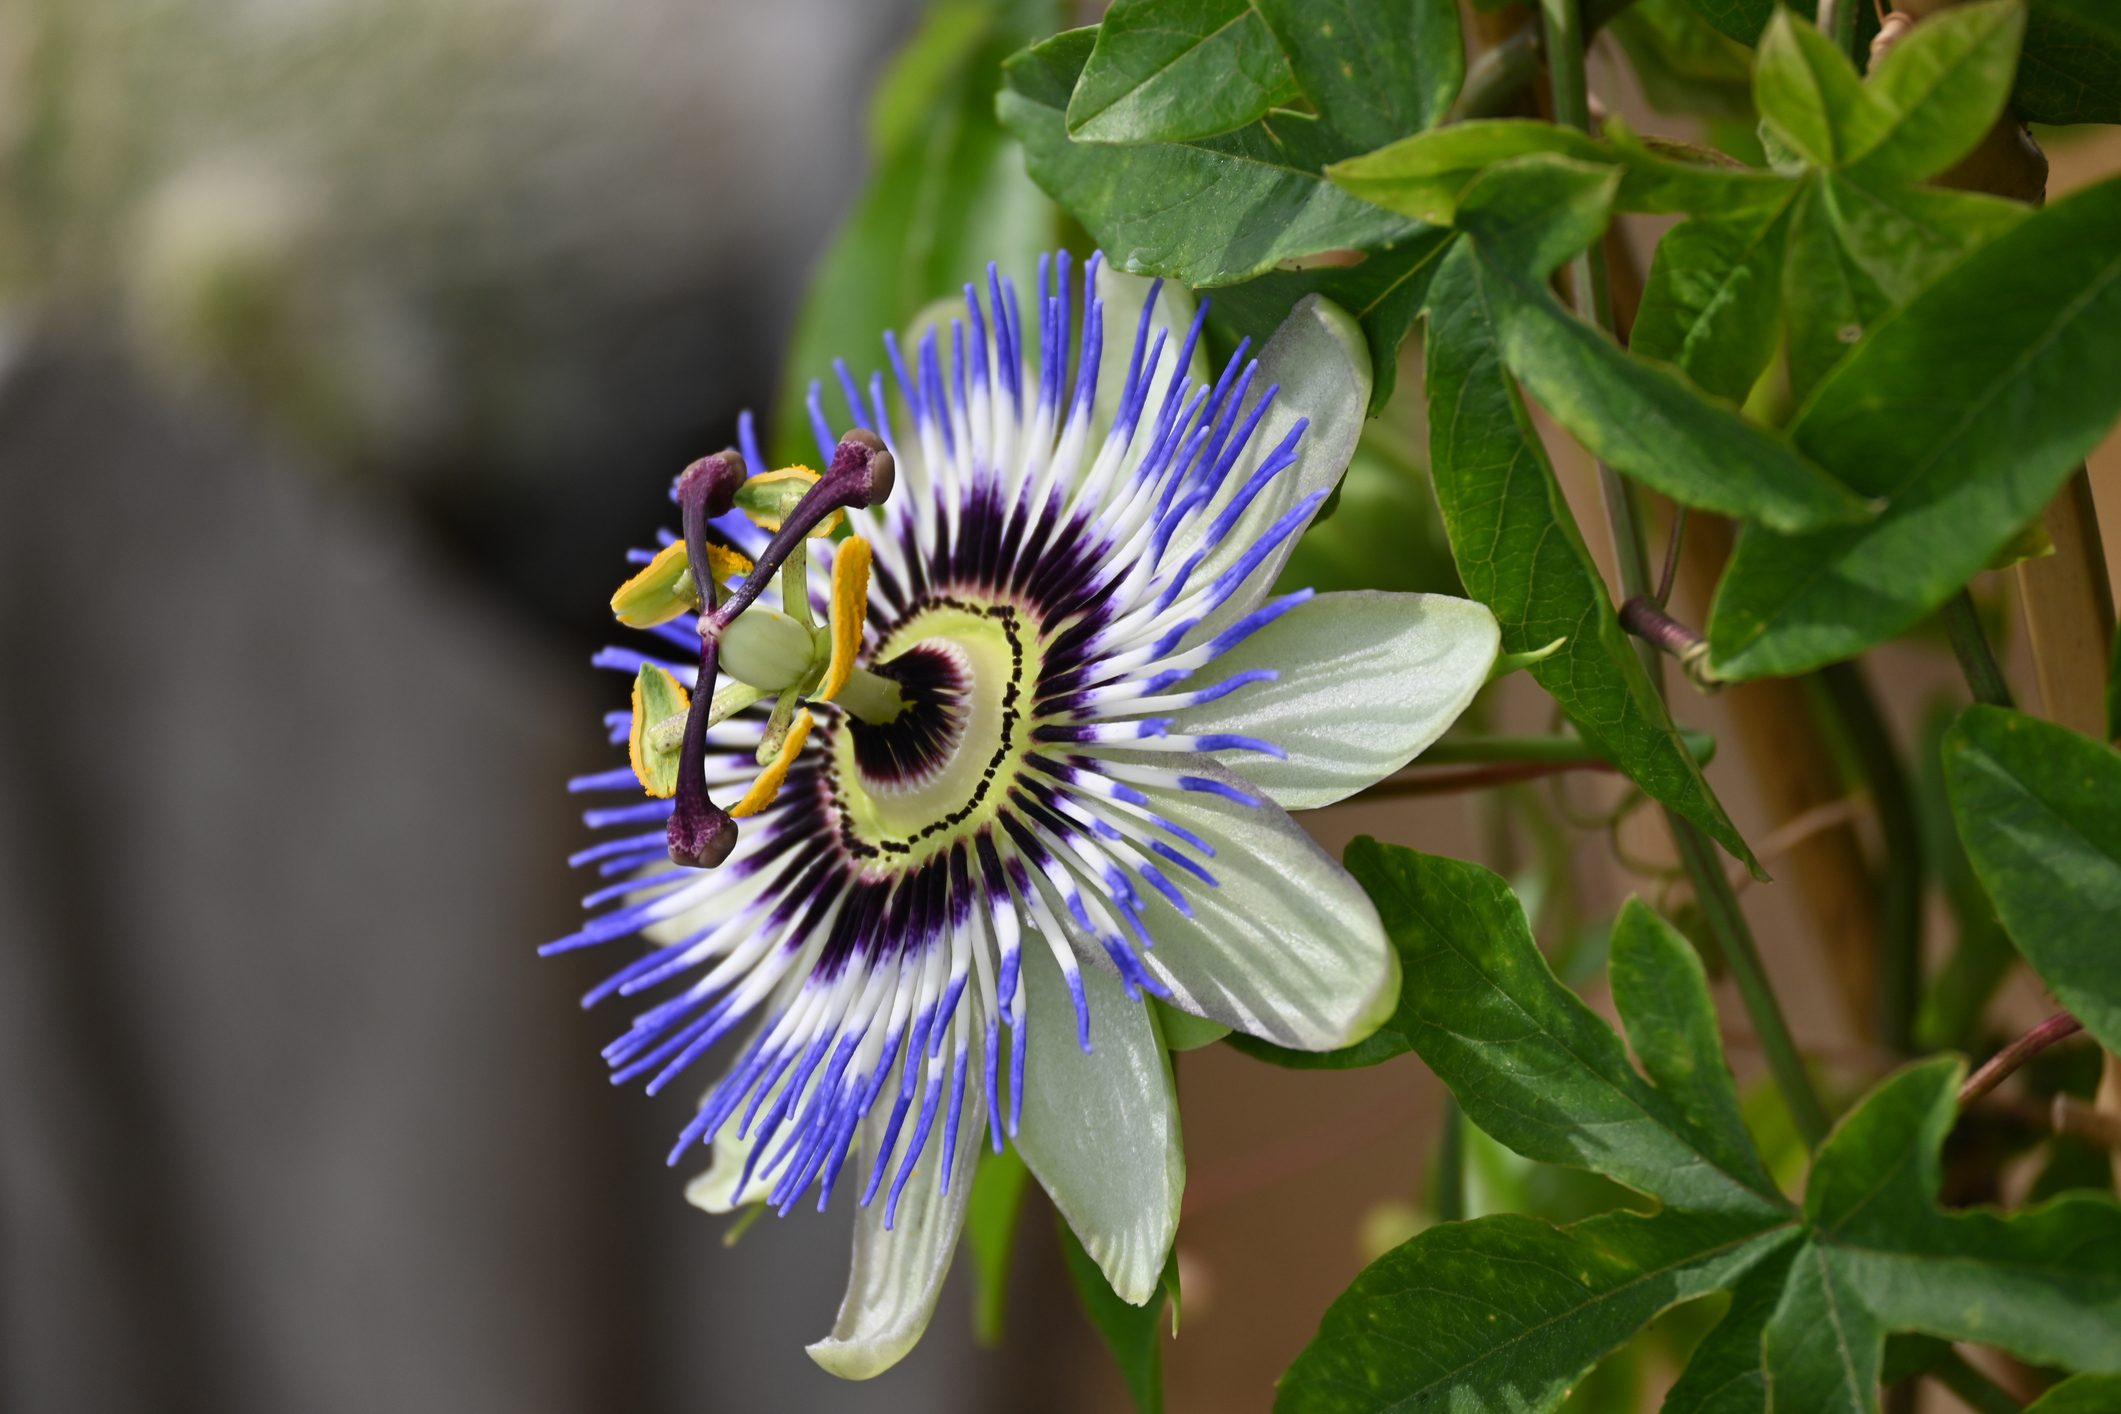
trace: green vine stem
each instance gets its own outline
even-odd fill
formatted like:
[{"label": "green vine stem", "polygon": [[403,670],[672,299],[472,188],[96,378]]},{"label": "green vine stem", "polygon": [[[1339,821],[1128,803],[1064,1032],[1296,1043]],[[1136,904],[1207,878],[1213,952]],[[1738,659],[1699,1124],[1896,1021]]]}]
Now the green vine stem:
[{"label": "green vine stem", "polygon": [[[1830,1125],[1767,977],[1756,942],[1710,841],[1669,807],[1664,813],[1700,906],[1751,1021],[1769,1071],[1806,1146],[1816,1148]],[[1577,0],[1540,0],[1556,123],[1590,132],[1581,11]],[[1631,486],[1601,463],[1599,477],[1625,598],[1651,594],[1650,569]],[[1614,326],[1605,261],[1585,254],[1572,263],[1572,282],[1578,314],[1610,334]],[[1639,646],[1654,689],[1661,691],[1661,673],[1656,648],[1644,641]]]},{"label": "green vine stem", "polygon": [[[1523,736],[1467,735],[1446,737],[1429,746],[1418,759],[1419,765],[1519,762],[1563,763],[1600,762],[1606,760],[1591,743],[1572,735]],[[1708,732],[1686,729],[1681,734],[1685,745],[1698,764],[1706,765],[1715,756],[1716,739]]]},{"label": "green vine stem", "polygon": [[1467,1215],[1466,1155],[1463,1115],[1455,1097],[1446,1093],[1441,1107],[1440,1128],[1430,1206],[1436,1221],[1442,1223],[1462,1221]]},{"label": "green vine stem", "polygon": [[2011,708],[2013,698],[2008,682],[1995,658],[1979,619],[1978,612],[1969,592],[1963,588],[1940,610],[1940,617],[1970,692],[1978,703]]},{"label": "green vine stem", "polygon": [[1895,1051],[1910,1055],[1914,1049],[1914,1024],[1921,991],[1922,902],[1926,871],[1919,823],[1901,753],[1860,667],[1852,661],[1829,666],[1819,673],[1819,684],[1871,797],[1882,837],[1883,856],[1878,873],[1878,1008],[1881,1040]]}]

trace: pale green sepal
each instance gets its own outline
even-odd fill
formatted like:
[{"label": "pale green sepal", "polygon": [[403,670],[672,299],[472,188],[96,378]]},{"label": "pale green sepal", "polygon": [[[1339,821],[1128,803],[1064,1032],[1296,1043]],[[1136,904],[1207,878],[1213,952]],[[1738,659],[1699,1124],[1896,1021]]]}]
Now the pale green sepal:
[{"label": "pale green sepal", "polygon": [[1033,934],[1024,940],[1022,964],[1028,1051],[1017,1149],[1116,1293],[1133,1305],[1143,1305],[1154,1295],[1176,1232],[1185,1172],[1175,1091],[1166,1056],[1142,1001],[1130,998],[1101,955],[1082,967],[1092,1050],[1082,1051],[1069,989],[1045,941]]},{"label": "pale green sepal", "polygon": [[724,1125],[712,1144],[710,1167],[688,1183],[684,1196],[689,1203],[710,1214],[723,1215],[765,1201],[774,1183],[770,1177],[754,1171],[748,1184],[739,1185],[754,1147],[755,1134],[747,1138],[736,1138],[737,1123],[733,1120]]},{"label": "pale green sepal", "polygon": [[[872,1378],[893,1366],[915,1346],[931,1318],[965,1220],[978,1159],[989,1133],[983,1086],[968,1083],[945,1193],[942,1182],[943,1147],[941,1125],[936,1126],[899,1200],[891,1228],[885,1226],[890,1177],[869,1204],[856,1212],[849,1284],[831,1335],[805,1348],[826,1372],[851,1380]],[[867,1175],[875,1166],[877,1137],[888,1127],[891,1105],[879,1104],[865,1119],[851,1175]],[[894,1176],[916,1127],[907,1124],[901,1131],[887,1174]]]},{"label": "pale green sepal", "polygon": [[[1335,1050],[1365,1038],[1393,1013],[1399,996],[1400,967],[1373,903],[1351,876],[1276,804],[1263,798],[1251,805],[1210,792],[1155,790],[1150,807],[1157,815],[1205,839],[1216,852],[1205,864],[1217,886],[1187,889],[1188,918],[1155,890],[1143,890],[1145,929],[1156,945],[1143,957],[1147,969],[1171,991],[1171,1005],[1285,1047],[1309,1051]],[[1254,789],[1246,779],[1208,761],[1188,769],[1248,795]]]},{"label": "pale green sepal", "polygon": [[1219,758],[1286,809],[1311,809],[1337,801],[1382,779],[1409,762],[1453,724],[1485,683],[1499,651],[1500,630],[1490,609],[1476,602],[1442,595],[1352,591],[1318,596],[1288,612],[1231,649],[1187,685],[1202,689],[1244,670],[1270,669],[1279,679],[1248,685],[1212,702],[1181,710],[1174,730],[1190,734],[1230,732],[1264,738],[1288,753],[1281,761],[1257,752],[1225,752]]},{"label": "pale green sepal", "polygon": [[1490,668],[1486,680],[1492,682],[1515,672],[1525,670],[1555,655],[1568,643],[1568,636],[1561,636],[1543,646],[1517,653],[1499,654]]},{"label": "pale green sepal", "polygon": [[1216,1043],[1231,1033],[1230,1026],[1180,1010],[1152,997],[1151,1005],[1160,1035],[1167,1050],[1178,1054]]}]

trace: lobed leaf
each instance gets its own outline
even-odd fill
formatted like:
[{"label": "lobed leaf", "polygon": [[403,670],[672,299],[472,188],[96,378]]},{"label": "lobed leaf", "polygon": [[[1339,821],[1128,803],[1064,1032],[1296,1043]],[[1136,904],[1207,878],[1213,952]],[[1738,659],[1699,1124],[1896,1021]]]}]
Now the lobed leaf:
[{"label": "lobed leaf", "polygon": [[1276,1414],[1374,1414],[1427,1408],[1481,1414],[1553,1409],[1592,1366],[1666,1308],[1722,1287],[1769,1257],[1792,1236],[1792,1226],[1757,1215],[1666,1212],[1650,1216],[1621,1211],[1559,1229],[1527,1216],[1503,1215],[1433,1227],[1371,1264],[1326,1312],[1317,1335],[1282,1377]]},{"label": "lobed leaf", "polygon": [[1455,0],[1254,0],[1254,6],[1285,52],[1298,87],[1349,151],[1367,151],[1440,124],[1458,95],[1465,73],[1465,57]]},{"label": "lobed leaf", "polygon": [[1694,7],[1716,28],[1731,38],[1747,45],[1756,45],[1778,6],[1778,0],[1693,0]]},{"label": "lobed leaf", "polygon": [[1068,137],[1064,115],[1076,82],[1095,43],[1096,30],[1078,30],[1056,36],[1008,60],[998,106],[1002,123],[1020,141],[1030,175],[1087,228],[1119,269],[1170,276],[1195,287],[1230,284],[1259,275],[1285,262],[1337,249],[1390,251],[1421,233],[1415,224],[1362,202],[1325,182],[1319,170],[1338,153],[1316,119],[1281,111],[1229,134],[1193,142],[1120,146],[1076,143]]},{"label": "lobed leaf", "polygon": [[1548,273],[1602,231],[1619,173],[1613,168],[1538,154],[1494,166],[1463,195],[1457,217],[1480,261],[1480,292],[1499,329],[1504,362],[1540,405],[1589,450],[1617,470],[1687,505],[1783,529],[1804,529],[1863,520],[1871,509],[1775,434],[1743,418],[1734,405],[1709,401],[1669,370],[1630,355],[1599,329],[1565,312],[1545,286]]},{"label": "lobed leaf", "polygon": [[1629,345],[1642,356],[1672,363],[1707,392],[1741,403],[1774,355],[1779,333],[1784,261],[1794,201],[1735,213],[1697,216],[1676,227],[1658,243]]},{"label": "lobed leaf", "polygon": [[1614,923],[1610,941],[1610,983],[1627,1038],[1651,1084],[1684,1115],[1701,1147],[1722,1170],[1741,1178],[1753,1193],[1775,1193],[1775,1184],[1752,1141],[1742,1113],[1736,1084],[1724,1058],[1716,1013],[1701,960],[1691,944],[1637,897],[1625,903]]},{"label": "lobed leaf", "polygon": [[2026,16],[2023,0],[1974,0],[1932,15],[1910,29],[1873,69],[1865,86],[1881,123],[1869,149],[1855,153],[1848,164],[1852,175],[1871,180],[1912,183],[1934,176],[1968,153],[1989,132],[2009,98]]},{"label": "lobed leaf", "polygon": [[1786,9],[1778,9],[1759,42],[1754,78],[1754,95],[1764,125],[1812,166],[1829,169],[1845,165],[1876,145],[1887,128],[1888,114],[1865,87],[1851,60],[1833,41]]},{"label": "lobed leaf", "polygon": [[1119,143],[1180,142],[1217,135],[1245,125],[1297,97],[1296,80],[1276,40],[1249,0],[1115,0],[1096,29],[1094,45],[1065,107],[1066,134],[1077,141]]},{"label": "lobed leaf", "polygon": [[1943,752],[1953,814],[1971,860],[2015,944],[2065,1006],[2109,1049],[2121,1050],[2121,955],[2115,949],[2114,920],[2121,915],[2121,753],[2055,724],[2002,708],[1978,706],[1968,710],[1944,737]]},{"label": "lobed leaf", "polygon": [[2014,95],[2015,106],[2026,120],[2048,124],[2121,123],[2121,12],[2107,0],[2032,0]]},{"label": "lobed leaf", "polygon": [[[1818,1154],[1804,1203],[1816,1250],[1834,1293],[1846,1293],[1871,1321],[1851,1320],[1846,1336],[1881,1339],[1885,1330],[1906,1330],[2004,1348],[2028,1360],[2072,1369],[2121,1370],[2121,1211],[2108,1196],[2069,1196],[2004,1216],[1991,1210],[1943,1211],[1936,1206],[1943,1139],[1957,1116],[1956,1090],[1964,1076],[1964,1061],[1950,1056],[1912,1064],[1887,1079],[1842,1121]],[[1770,1380],[1777,1379],[1771,1337]]]},{"label": "lobed leaf", "polygon": [[1852,655],[1913,625],[1952,594],[2043,506],[2121,413],[2121,181],[2112,179],[2035,213],[1971,254],[1881,324],[1818,388],[1791,430],[1797,447],[1855,489],[1889,501],[1879,518],[1862,526],[1792,537],[1748,526],[1713,605],[1710,628],[1714,667],[1728,679],[1800,672]]},{"label": "lobed leaf", "polygon": [[1765,1329],[1782,1297],[1794,1253],[1787,1242],[1740,1276],[1731,1287],[1731,1301],[1720,1321],[1696,1347],[1662,1404],[1662,1414],[1765,1414],[1769,1389],[1762,1344]]},{"label": "lobed leaf", "polygon": [[[1674,1013],[1707,1006],[1697,975],[1634,976],[1627,999],[1649,1007],[1637,1022],[1666,1081],[1655,1086],[1634,1071],[1618,1034],[1554,977],[1532,939],[1523,911],[1501,877],[1470,863],[1429,856],[1364,838],[1350,845],[1345,861],[1377,906],[1412,986],[1403,988],[1397,1009],[1384,1027],[1417,1052],[1448,1085],[1474,1123],[1525,1157],[1588,1168],[1679,1208],[1770,1215],[1788,1210],[1743,1131],[1703,1097],[1724,1063],[1712,1029],[1696,1010],[1676,1036],[1665,1032]],[[1631,937],[1637,968],[1658,971],[1672,960],[1664,940],[1650,931]],[[1709,1047],[1681,1062],[1674,1053],[1681,1045]]]}]

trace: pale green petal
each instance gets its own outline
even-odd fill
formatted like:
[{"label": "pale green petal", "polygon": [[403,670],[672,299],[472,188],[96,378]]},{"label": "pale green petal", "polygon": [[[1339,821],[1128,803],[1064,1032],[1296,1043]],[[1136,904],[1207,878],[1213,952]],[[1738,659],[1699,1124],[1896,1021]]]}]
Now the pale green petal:
[{"label": "pale green petal", "polygon": [[[1187,579],[1190,585],[1204,585],[1250,550],[1271,526],[1306,496],[1337,486],[1350,463],[1365,420],[1372,382],[1369,352],[1359,325],[1339,307],[1313,294],[1298,302],[1261,351],[1249,396],[1255,399],[1277,384],[1280,390],[1204,516],[1176,536],[1165,562],[1184,565],[1219,510],[1235,496],[1299,421],[1308,419],[1295,463],[1275,476],[1253,499],[1230,530]],[[1194,641],[1254,607],[1272,585],[1304,528],[1298,525],[1285,536],[1223,606],[1206,618]]]},{"label": "pale green petal", "polygon": [[1184,1164],[1174,1086],[1163,1049],[1158,1043],[1143,1000],[1129,999],[1117,976],[1099,964],[1082,967],[1093,1050],[1086,1053],[1079,1046],[1076,1013],[1064,979],[1045,944],[1035,936],[1025,939],[1023,968],[1029,1046],[1017,1149],[1116,1292],[1131,1304],[1144,1304],[1153,1296],[1175,1234],[1184,1182]]},{"label": "pale green petal", "polygon": [[[1217,853],[1204,866],[1219,882],[1212,888],[1170,869],[1194,912],[1188,920],[1155,890],[1143,889],[1144,916],[1154,946],[1144,957],[1149,970],[1170,989],[1173,1005],[1289,1048],[1317,1051],[1347,1046],[1373,1032],[1396,1006],[1401,974],[1375,908],[1353,878],[1269,799],[1250,806],[1212,793],[1155,790],[1149,808],[1209,842]],[[1195,770],[1239,790],[1249,789],[1245,779],[1205,761]]]},{"label": "pale green petal", "polygon": [[[963,1225],[981,1145],[989,1134],[982,1086],[975,1074],[968,1080],[947,1195],[941,1189],[943,1119],[939,1113],[922,1156],[903,1191],[891,1229],[884,1227],[889,1187],[915,1126],[910,1118],[905,1124],[884,1183],[870,1204],[856,1213],[849,1284],[831,1335],[807,1347],[809,1355],[828,1372],[845,1379],[868,1379],[888,1369],[913,1349],[931,1318]],[[886,1097],[862,1123],[862,1140],[841,1182],[863,1183],[875,1162],[875,1148],[892,1108]],[[977,1048],[967,1063],[978,1065]]]},{"label": "pale green petal", "polygon": [[1181,712],[1174,730],[1190,734],[1231,732],[1262,738],[1289,753],[1284,761],[1253,752],[1227,752],[1220,758],[1288,810],[1315,808],[1341,799],[1398,770],[1439,737],[1466,708],[1487,678],[1499,649],[1499,628],[1490,610],[1476,602],[1440,595],[1361,591],[1323,595],[1297,607],[1235,647],[1185,685],[1202,688],[1246,670],[1274,669],[1279,680],[1239,688],[1228,696]]}]

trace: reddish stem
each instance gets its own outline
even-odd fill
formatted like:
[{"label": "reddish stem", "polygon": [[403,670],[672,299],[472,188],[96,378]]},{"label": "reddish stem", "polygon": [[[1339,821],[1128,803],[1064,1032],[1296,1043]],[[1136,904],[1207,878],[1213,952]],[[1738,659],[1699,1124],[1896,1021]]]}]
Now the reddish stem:
[{"label": "reddish stem", "polygon": [[1960,1089],[1957,1101],[1962,1108],[1993,1089],[2040,1051],[2080,1031],[2082,1023],[2067,1012],[2056,1012],[1999,1051],[1970,1076]]}]

